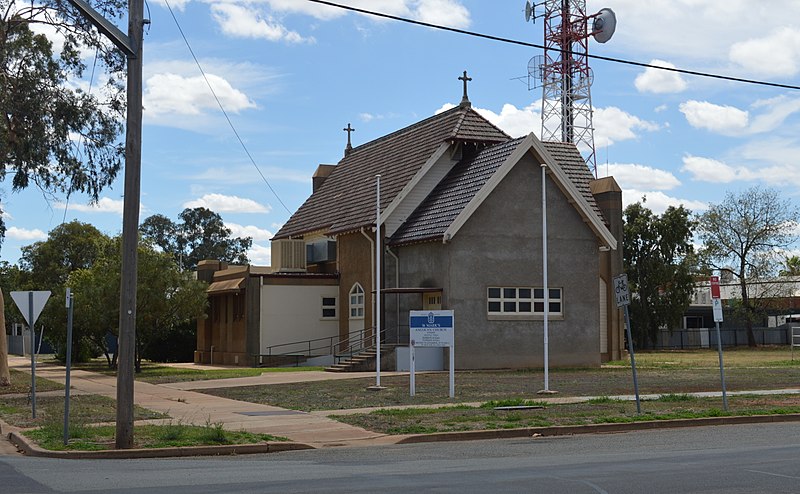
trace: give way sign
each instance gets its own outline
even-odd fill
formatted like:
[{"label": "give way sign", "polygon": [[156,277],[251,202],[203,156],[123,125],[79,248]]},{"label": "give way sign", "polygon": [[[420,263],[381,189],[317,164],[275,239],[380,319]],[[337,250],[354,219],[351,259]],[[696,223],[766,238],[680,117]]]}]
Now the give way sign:
[{"label": "give way sign", "polygon": [[[11,294],[12,298],[24,317],[29,326],[33,326],[41,313],[45,304],[51,295],[51,291],[13,291]],[[30,321],[31,311],[32,306],[32,316],[33,320]]]}]

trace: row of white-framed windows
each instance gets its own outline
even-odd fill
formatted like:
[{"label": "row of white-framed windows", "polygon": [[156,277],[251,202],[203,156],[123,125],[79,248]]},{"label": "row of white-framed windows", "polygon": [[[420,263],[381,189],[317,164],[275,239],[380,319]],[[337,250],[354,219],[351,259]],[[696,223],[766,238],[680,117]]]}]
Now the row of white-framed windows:
[{"label": "row of white-framed windows", "polygon": [[364,318],[364,291],[362,287],[358,282],[352,288],[349,295],[350,318]]},{"label": "row of white-framed windows", "polygon": [[[489,315],[512,314],[544,314],[545,298],[544,288],[524,287],[488,287],[487,294],[487,310]],[[548,310],[550,315],[555,316],[563,315],[562,288],[549,288],[549,306]]]},{"label": "row of white-framed windows", "polygon": [[321,299],[321,315],[322,319],[337,319],[337,301],[336,297],[329,297],[323,296]]}]

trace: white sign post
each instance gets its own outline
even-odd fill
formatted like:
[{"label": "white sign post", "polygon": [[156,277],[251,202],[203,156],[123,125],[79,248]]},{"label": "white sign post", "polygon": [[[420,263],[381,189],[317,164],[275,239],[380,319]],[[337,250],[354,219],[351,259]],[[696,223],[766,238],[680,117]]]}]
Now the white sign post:
[{"label": "white sign post", "polygon": [[724,372],[723,353],[721,338],[720,325],[719,323],[723,321],[723,317],[721,301],[720,284],[720,280],[719,276],[711,276],[710,281],[712,301],[713,313],[715,324],[718,347],[719,362],[724,410],[728,411],[728,403],[726,391],[726,385]]},{"label": "white sign post", "polygon": [[617,308],[624,307],[624,311],[627,336],[629,353],[630,353],[636,401],[637,413],[641,413],[640,401],[634,346],[631,332],[631,328],[629,315],[630,293],[627,275],[624,273],[613,279],[613,283]]},{"label": "white sign post", "polygon": [[35,361],[36,350],[35,339],[35,323],[42,311],[44,306],[49,298],[51,293],[50,291],[13,291],[11,294],[12,298],[28,324],[31,334],[31,394],[32,418],[36,419],[36,410]]},{"label": "white sign post", "polygon": [[410,365],[410,396],[415,396],[415,347],[449,347],[449,397],[454,399],[454,312],[450,310],[433,310],[431,311],[410,311],[410,343],[409,347]]}]

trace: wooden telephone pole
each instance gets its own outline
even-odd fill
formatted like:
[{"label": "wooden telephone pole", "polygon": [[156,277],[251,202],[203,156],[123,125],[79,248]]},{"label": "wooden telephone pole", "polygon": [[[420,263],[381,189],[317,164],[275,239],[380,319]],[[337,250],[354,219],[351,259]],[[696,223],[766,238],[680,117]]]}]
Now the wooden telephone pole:
[{"label": "wooden telephone pole", "polygon": [[143,0],[129,0],[128,29],[127,36],[83,0],[69,1],[127,56],[127,106],[124,195],[122,239],[122,258],[117,380],[116,449],[128,449],[133,447],[133,411],[136,320],[136,299],[138,252],[138,233],[140,198],[142,118],[142,53],[144,24],[150,22],[144,19]]}]

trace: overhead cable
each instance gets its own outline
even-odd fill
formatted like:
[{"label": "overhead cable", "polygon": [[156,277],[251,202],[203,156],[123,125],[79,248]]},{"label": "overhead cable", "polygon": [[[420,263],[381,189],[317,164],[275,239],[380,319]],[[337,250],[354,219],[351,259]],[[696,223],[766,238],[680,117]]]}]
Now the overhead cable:
[{"label": "overhead cable", "polygon": [[[544,50],[546,47],[542,45],[455,28],[425,22],[364,9],[340,4],[324,0],[306,0],[313,3],[342,9],[359,13],[436,29],[499,42],[540,49]],[[728,76],[723,75],[662,66],[593,54],[586,54],[588,58],[622,64],[668,71],[683,74],[749,84],[796,90],[800,90],[800,86]],[[555,50],[567,55],[573,55],[577,53],[569,50]]]}]

